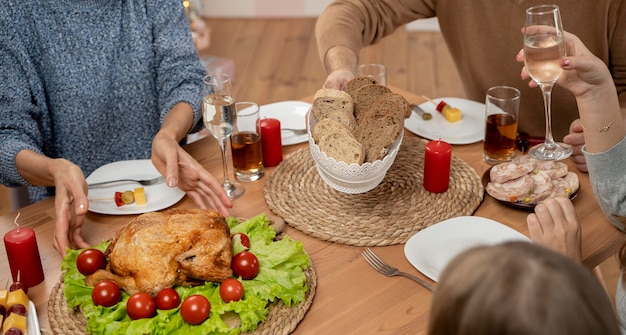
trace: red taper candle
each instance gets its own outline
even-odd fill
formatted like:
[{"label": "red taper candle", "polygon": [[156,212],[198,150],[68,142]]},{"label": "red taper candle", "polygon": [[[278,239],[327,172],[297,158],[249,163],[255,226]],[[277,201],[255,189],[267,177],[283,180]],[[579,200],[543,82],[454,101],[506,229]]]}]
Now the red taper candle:
[{"label": "red taper candle", "polygon": [[268,118],[261,118],[257,124],[257,130],[261,136],[263,163],[264,167],[268,167],[277,166],[282,160],[282,146],[280,122],[278,119]]},{"label": "red taper candle", "polygon": [[37,285],[44,280],[44,274],[35,234],[34,230],[30,228],[25,228],[19,227],[8,232],[4,236],[4,242],[13,280],[14,282],[18,280],[18,271],[19,273],[19,280],[25,284],[29,288]]},{"label": "red taper candle", "polygon": [[431,141],[425,146],[424,169],[424,176],[423,185],[426,190],[433,193],[440,193],[444,192],[448,189],[449,185],[451,158],[451,153],[452,149],[449,143],[439,140],[435,141]]}]

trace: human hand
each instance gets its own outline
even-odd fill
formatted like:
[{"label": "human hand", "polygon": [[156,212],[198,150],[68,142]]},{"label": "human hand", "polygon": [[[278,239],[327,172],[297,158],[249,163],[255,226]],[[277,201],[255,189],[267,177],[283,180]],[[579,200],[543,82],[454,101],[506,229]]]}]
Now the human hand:
[{"label": "human hand", "polygon": [[355,77],[351,71],[341,69],[343,70],[337,70],[330,73],[327,78],[324,84],[324,88],[330,88],[340,90],[345,90],[347,83]]},{"label": "human hand", "polygon": [[87,186],[83,172],[78,166],[66,160],[60,159],[55,159],[51,170],[53,173],[55,188],[55,212],[56,216],[55,225],[55,236],[53,245],[60,255],[64,257],[66,252],[66,248],[86,248],[90,245],[82,238],[82,229],[85,217],[88,210],[87,190]]},{"label": "human hand", "polygon": [[583,131],[582,124],[580,119],[576,119],[571,123],[569,130],[569,134],[563,138],[563,142],[571,146],[573,151],[570,158],[581,172],[588,172],[588,168],[586,162],[582,149],[585,143]]},{"label": "human hand", "polygon": [[[556,83],[572,92],[575,96],[580,97],[595,89],[611,78],[607,67],[601,60],[591,53],[577,36],[568,32],[564,32],[564,43],[567,56],[560,60],[560,66],[565,70]],[[524,62],[524,52],[522,48],[515,57],[518,62]],[[521,78],[525,80],[531,79],[525,67],[522,67]],[[538,86],[533,80],[529,80],[528,86],[533,87]]]},{"label": "human hand", "polygon": [[562,197],[553,198],[547,199],[535,207],[535,212],[528,215],[527,222],[531,239],[533,242],[563,254],[578,262],[582,262],[581,231],[581,227],[578,221],[575,210],[572,203],[568,198]]},{"label": "human hand", "polygon": [[167,185],[171,187],[178,187],[186,193],[201,209],[213,208],[219,211],[222,215],[226,216],[230,215],[228,209],[232,207],[232,203],[219,181],[191,156],[187,152],[183,150],[175,139],[167,136],[160,131],[155,137],[152,144],[152,155],[151,159],[158,171],[166,177]]}]

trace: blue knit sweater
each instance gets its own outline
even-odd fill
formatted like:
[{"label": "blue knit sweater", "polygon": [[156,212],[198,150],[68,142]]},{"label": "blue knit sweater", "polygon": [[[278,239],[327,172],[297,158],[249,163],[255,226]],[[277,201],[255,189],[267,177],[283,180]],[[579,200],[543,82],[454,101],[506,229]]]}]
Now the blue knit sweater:
[{"label": "blue knit sweater", "polygon": [[[195,122],[199,121],[202,81],[205,71],[200,62],[192,41],[188,23],[180,0],[1,0],[0,8],[0,183],[11,187],[28,184],[15,168],[15,157],[20,150],[29,149],[53,158],[65,158],[80,166],[86,176],[100,166],[114,161],[132,159],[148,159],[151,154],[151,141],[159,129],[166,113],[178,102],[185,102],[193,106]],[[53,195],[54,190],[38,187],[29,187],[30,201],[37,201]]]}]

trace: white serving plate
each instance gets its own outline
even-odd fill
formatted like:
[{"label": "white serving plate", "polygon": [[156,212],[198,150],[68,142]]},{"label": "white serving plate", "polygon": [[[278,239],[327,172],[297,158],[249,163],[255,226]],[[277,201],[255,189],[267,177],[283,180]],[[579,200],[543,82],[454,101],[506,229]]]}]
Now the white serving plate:
[{"label": "white serving plate", "polygon": [[[102,214],[119,215],[139,214],[149,212],[157,211],[174,205],[184,197],[185,193],[178,188],[171,188],[164,183],[147,186],[142,186],[137,183],[127,182],[129,183],[116,183],[101,187],[90,189],[88,194],[89,204],[89,211]],[[150,160],[127,160],[107,164],[97,169],[86,178],[87,183],[94,183],[126,178],[141,180],[161,176]],[[118,207],[113,200],[115,191],[122,192],[128,190],[132,190],[137,187],[144,187],[147,203],[139,206],[134,203]]]},{"label": "white serving plate", "polygon": [[[281,101],[260,106],[260,117],[279,119],[281,126],[281,140],[283,146],[291,145],[306,142],[308,139],[308,134],[306,131],[306,115],[311,106],[310,103],[299,101]],[[302,130],[301,132],[295,132],[293,131],[284,128]]]},{"label": "white serving plate", "polygon": [[405,120],[405,128],[417,135],[432,140],[436,140],[440,139],[448,143],[457,145],[475,143],[483,140],[485,128],[485,104],[466,99],[449,97],[445,97],[432,100],[436,103],[444,101],[451,106],[462,110],[462,119],[453,123],[446,121],[442,114],[436,111],[436,105],[431,102],[426,102],[419,105],[424,111],[432,114],[431,120],[424,120],[413,113],[409,118]]},{"label": "white serving plate", "polygon": [[438,281],[439,275],[445,267],[455,256],[471,247],[482,245],[492,245],[514,240],[530,242],[529,238],[512,228],[490,219],[474,216],[462,216],[445,220],[421,230],[410,238],[405,245],[404,251],[407,259],[415,268],[434,281]]}]

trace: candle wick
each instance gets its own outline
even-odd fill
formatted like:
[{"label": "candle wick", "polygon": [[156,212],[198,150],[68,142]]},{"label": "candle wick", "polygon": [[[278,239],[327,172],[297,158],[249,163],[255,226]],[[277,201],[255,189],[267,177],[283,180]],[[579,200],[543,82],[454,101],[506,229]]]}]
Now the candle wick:
[{"label": "candle wick", "polygon": [[14,224],[17,226],[18,232],[19,230],[20,226],[17,221],[21,213],[22,212],[18,212],[17,215],[14,220]]}]

